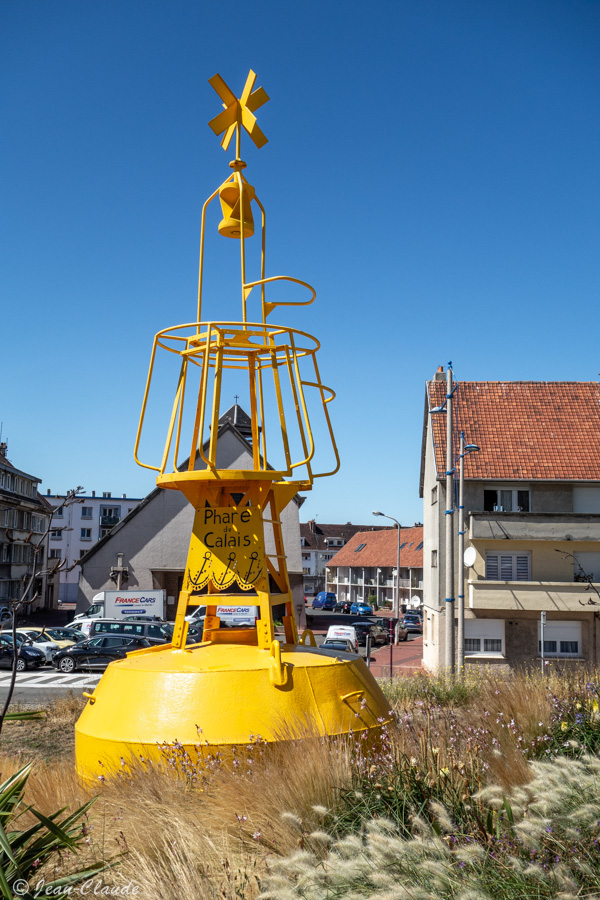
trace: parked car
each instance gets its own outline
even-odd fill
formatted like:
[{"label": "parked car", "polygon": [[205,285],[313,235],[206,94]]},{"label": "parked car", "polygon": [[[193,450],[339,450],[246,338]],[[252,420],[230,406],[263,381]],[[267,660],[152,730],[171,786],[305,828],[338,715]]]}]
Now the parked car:
[{"label": "parked car", "polygon": [[16,629],[17,636],[22,635],[24,639],[28,640],[39,649],[44,651],[46,656],[46,662],[51,664],[53,655],[56,650],[60,649],[60,645],[51,638],[49,634],[45,633],[41,628],[30,627],[26,628],[21,627]]},{"label": "parked car", "polygon": [[127,653],[151,646],[150,642],[144,638],[127,637],[120,635],[111,635],[109,636],[97,636],[80,642],[72,647],[57,651],[54,656],[53,661],[54,666],[62,672],[68,674],[78,669],[92,670],[105,669],[112,661],[126,658]]},{"label": "parked car", "polygon": [[63,649],[64,647],[73,645],[82,639],[82,635],[80,631],[74,628],[52,626],[50,627],[45,627],[43,630],[53,641],[57,643],[60,649]]},{"label": "parked car", "polygon": [[422,621],[420,617],[414,613],[407,613],[400,621],[403,628],[404,628],[410,633],[422,633]]},{"label": "parked car", "polygon": [[[17,644],[17,671],[23,671],[31,667],[38,667],[44,665],[46,661],[46,656],[44,651],[35,647],[30,643],[23,641]],[[12,635],[6,634],[0,635],[0,667],[12,668],[14,657],[14,648]]]},{"label": "parked car", "polygon": [[352,615],[366,615],[368,616],[373,614],[372,607],[364,602],[356,602],[351,604],[351,611],[350,609]]},{"label": "parked car", "polygon": [[346,652],[356,654],[356,651],[351,642],[348,640],[336,639],[338,640],[331,639],[329,640],[325,640],[321,645],[320,649]]},{"label": "parked car", "polygon": [[359,649],[358,640],[356,630],[353,625],[333,625],[329,627],[324,644],[330,641],[338,641],[349,642],[353,652],[358,653]]},{"label": "parked car", "polygon": [[315,609],[321,608],[325,610],[334,610],[336,605],[336,595],[330,592],[320,591],[312,601],[312,608]]},{"label": "parked car", "polygon": [[334,609],[335,612],[341,612],[345,614],[350,614],[351,608],[352,605],[350,601],[344,600],[346,601],[340,601],[336,602]]},{"label": "parked car", "polygon": [[139,620],[127,621],[123,619],[97,619],[90,623],[89,638],[104,634],[119,635],[131,638],[142,638],[148,640],[151,645],[170,643],[172,632],[168,633],[168,624],[144,619],[143,621]]},{"label": "parked car", "polygon": [[[371,634],[371,642],[372,646],[379,645],[383,645],[389,643],[389,628],[380,623],[373,623],[361,621],[353,623],[357,636],[359,645],[366,645],[367,634]],[[406,638],[400,638],[403,640]]]},{"label": "parked car", "polygon": [[157,623],[164,623],[164,620],[160,616],[148,615],[139,615],[131,615],[122,617],[124,621],[149,621]]}]

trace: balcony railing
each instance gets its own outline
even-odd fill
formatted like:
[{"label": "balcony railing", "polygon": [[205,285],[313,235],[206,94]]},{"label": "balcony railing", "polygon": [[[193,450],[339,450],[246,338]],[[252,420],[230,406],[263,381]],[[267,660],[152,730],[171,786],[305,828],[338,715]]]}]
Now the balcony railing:
[{"label": "balcony railing", "polygon": [[471,512],[469,516],[469,536],[471,541],[495,539],[502,540],[529,540],[568,541],[600,541],[600,514],[582,513],[535,513],[513,512]]},{"label": "balcony railing", "polygon": [[120,516],[106,516],[100,516],[100,522],[101,526],[108,527],[112,527],[120,522]]},{"label": "balcony railing", "polygon": [[[553,582],[472,580],[468,582],[469,588],[469,606],[473,609],[572,612],[593,611],[593,605],[587,605],[590,599],[597,600],[597,594],[589,590],[587,584],[572,582]],[[600,584],[595,586],[600,592]]]}]

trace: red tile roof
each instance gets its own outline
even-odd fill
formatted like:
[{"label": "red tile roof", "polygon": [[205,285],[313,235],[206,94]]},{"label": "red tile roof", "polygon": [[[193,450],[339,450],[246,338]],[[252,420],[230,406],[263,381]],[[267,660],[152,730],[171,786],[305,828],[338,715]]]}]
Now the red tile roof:
[{"label": "red tile roof", "polygon": [[358,532],[365,532],[385,529],[387,526],[354,525],[348,522],[344,525],[336,524],[323,524],[312,520],[306,523],[300,523],[300,531],[301,537],[304,541],[302,549],[307,550],[311,549],[335,551],[337,546],[328,544],[330,539],[342,540],[344,545]]},{"label": "red tile roof", "polygon": [[[369,531],[356,534],[328,563],[328,568],[340,566],[363,567],[396,567],[397,557],[398,535],[397,528],[375,531]],[[423,568],[423,526],[401,527],[400,538],[401,548],[400,555],[400,567]],[[360,550],[356,549],[362,544],[365,546]]]},{"label": "red tile roof", "polygon": [[[456,447],[462,429],[467,443],[475,443],[482,449],[465,457],[465,478],[471,479],[512,481],[531,480],[600,481],[600,384],[593,382],[459,382],[454,405]],[[437,477],[445,476],[446,430],[446,413],[431,415]],[[427,384],[430,407],[435,408],[445,402],[446,382],[436,381]]]}]

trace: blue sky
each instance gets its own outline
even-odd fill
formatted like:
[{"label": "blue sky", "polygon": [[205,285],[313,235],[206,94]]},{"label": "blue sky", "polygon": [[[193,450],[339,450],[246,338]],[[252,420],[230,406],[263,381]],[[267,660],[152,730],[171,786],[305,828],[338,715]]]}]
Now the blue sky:
[{"label": "blue sky", "polygon": [[[153,487],[152,474],[134,465],[132,452],[153,335],[162,328],[194,320],[200,214],[205,197],[227,176],[229,159],[206,124],[221,108],[207,79],[218,71],[238,93],[251,67],[272,99],[256,115],[270,142],[260,151],[244,142],[247,172],[269,213],[268,274],[289,274],[314,284],[318,300],[303,312],[279,312],[277,321],[310,331],[321,340],[320,373],[339,395],[330,408],[343,465],[338,476],[318,481],[302,510],[304,520],[370,522],[375,507],[409,524],[422,519],[418,488],[425,380],[451,358],[458,380],[595,380],[598,376],[600,65],[600,4],[592,0],[406,0],[202,3],[197,0],[6,0],[0,6],[1,309],[0,350],[3,372],[0,413],[9,459],[57,493],[80,483],[88,489],[142,497]],[[218,293],[223,265],[238,265],[232,242],[223,241],[211,263],[210,285]],[[238,294],[222,288],[222,318],[239,317]]]}]

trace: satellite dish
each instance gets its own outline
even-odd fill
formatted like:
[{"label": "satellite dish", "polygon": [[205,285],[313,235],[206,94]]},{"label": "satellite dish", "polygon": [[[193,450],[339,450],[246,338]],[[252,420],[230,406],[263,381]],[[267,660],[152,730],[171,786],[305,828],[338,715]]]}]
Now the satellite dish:
[{"label": "satellite dish", "polygon": [[470,546],[464,552],[464,565],[467,567],[472,567],[475,562],[477,556],[476,551],[474,547]]}]

